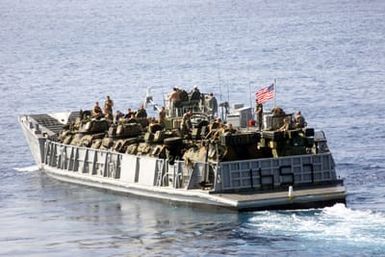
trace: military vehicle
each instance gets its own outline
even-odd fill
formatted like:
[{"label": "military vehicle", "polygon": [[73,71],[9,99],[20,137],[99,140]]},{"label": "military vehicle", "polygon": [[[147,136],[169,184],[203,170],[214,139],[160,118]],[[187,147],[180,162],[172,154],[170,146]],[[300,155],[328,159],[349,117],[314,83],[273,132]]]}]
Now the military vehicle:
[{"label": "military vehicle", "polygon": [[41,170],[51,176],[60,180],[125,193],[191,205],[225,208],[242,211],[269,209],[286,209],[322,207],[345,202],[345,188],[342,180],[336,174],[334,161],[324,133],[307,127],[305,123],[296,124],[293,114],[287,114],[279,107],[270,112],[262,112],[256,123],[251,122],[254,118],[253,108],[236,105],[231,111],[228,102],[217,104],[213,95],[200,93],[199,97],[194,97],[186,92],[180,92],[179,100],[172,102],[166,99],[166,106],[163,110],[152,101],[152,97],[146,97],[147,103],[151,103],[161,112],[165,112],[162,119],[148,118],[144,115],[127,117],[119,117],[114,120],[93,116],[92,111],[77,111],[65,113],[21,115],[19,120],[35,161]]}]

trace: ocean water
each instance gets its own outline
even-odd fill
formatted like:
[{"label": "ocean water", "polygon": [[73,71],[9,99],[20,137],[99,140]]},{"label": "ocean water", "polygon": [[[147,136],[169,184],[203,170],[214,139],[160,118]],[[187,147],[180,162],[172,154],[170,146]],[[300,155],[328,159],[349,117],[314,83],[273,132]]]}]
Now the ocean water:
[{"label": "ocean water", "polygon": [[[7,256],[379,256],[385,256],[385,15],[385,0],[351,0],[347,1],[317,0],[262,1],[258,0],[233,1],[175,0],[109,1],[91,0],[1,0],[0,8],[0,160],[0,255]],[[255,90],[270,83],[277,78],[277,104],[289,112],[301,110],[310,126],[325,131],[341,177],[345,179],[348,194],[346,206],[339,204],[328,208],[292,211],[269,211],[238,213],[197,209],[112,193],[60,182],[48,177],[37,170],[17,122],[17,116],[26,113],[43,113],[91,108],[94,102],[110,95],[120,111],[140,106],[147,87],[151,87],[155,101],[162,103],[162,96],[176,84],[188,89],[197,84],[202,91],[218,93],[220,100],[229,100],[233,103],[253,103]]]}]

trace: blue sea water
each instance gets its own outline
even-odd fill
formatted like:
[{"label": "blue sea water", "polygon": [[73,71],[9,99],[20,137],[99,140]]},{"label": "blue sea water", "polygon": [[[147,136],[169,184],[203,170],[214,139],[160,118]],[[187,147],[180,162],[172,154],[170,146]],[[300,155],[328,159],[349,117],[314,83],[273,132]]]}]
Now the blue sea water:
[{"label": "blue sea water", "polygon": [[[310,0],[268,1],[256,0],[234,1],[174,0],[110,1],[92,0],[1,0],[0,8],[0,171],[0,255],[11,256],[381,256],[385,255],[385,0]],[[339,205],[321,209],[290,211],[269,211],[238,213],[197,209],[128,196],[123,196],[54,180],[37,171],[18,124],[17,116],[21,114],[55,112],[90,108],[94,102],[109,94],[115,102],[116,109],[137,108],[143,99],[147,87],[152,87],[155,100],[161,103],[163,94],[176,84],[189,89],[196,84],[204,91],[218,93],[221,100],[249,104],[256,89],[270,83],[277,78],[277,103],[290,113],[300,109],[311,126],[325,131],[340,174],[345,180],[348,193],[347,206]]]}]

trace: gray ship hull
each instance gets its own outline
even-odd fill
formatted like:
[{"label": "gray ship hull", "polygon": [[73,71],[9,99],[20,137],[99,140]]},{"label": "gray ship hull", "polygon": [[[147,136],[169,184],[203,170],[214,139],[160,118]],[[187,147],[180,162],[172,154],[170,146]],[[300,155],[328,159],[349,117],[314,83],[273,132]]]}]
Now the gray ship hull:
[{"label": "gray ship hull", "polygon": [[[125,194],[130,194],[188,205],[225,208],[242,211],[269,209],[315,208],[333,205],[335,203],[345,203],[345,189],[341,180],[337,179],[331,154],[297,156],[293,157],[261,159],[229,162],[223,163],[197,163],[192,166],[186,164],[182,161],[178,161],[171,166],[166,160],[148,156],[142,156],[118,153],[113,151],[87,148],[57,143],[49,139],[49,134],[53,132],[31,116],[21,116],[19,120],[25,136],[35,161],[43,172],[59,180],[112,191]],[[214,177],[214,184],[211,189],[202,188],[199,183],[207,170],[211,171]]]}]

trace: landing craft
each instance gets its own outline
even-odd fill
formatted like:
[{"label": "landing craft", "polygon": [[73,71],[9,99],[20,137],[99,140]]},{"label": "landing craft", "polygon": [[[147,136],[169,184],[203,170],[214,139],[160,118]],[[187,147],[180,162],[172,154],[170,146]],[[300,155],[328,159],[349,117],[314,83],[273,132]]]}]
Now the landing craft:
[{"label": "landing craft", "polygon": [[[18,118],[35,161],[42,171],[59,180],[120,192],[192,205],[227,208],[242,211],[251,210],[309,208],[330,206],[336,203],[345,203],[345,189],[342,180],[338,178],[335,169],[335,164],[324,133],[307,127],[306,124],[293,124],[293,114],[287,114],[280,108],[261,113],[256,124],[248,122],[254,118],[252,108],[237,104],[224,120],[216,118],[218,110],[214,110],[212,99],[213,95],[201,93],[198,100],[186,92],[182,92],[180,99],[172,104],[166,99],[165,118],[161,121],[145,117],[123,117],[118,120],[108,120],[102,117],[93,117],[91,111],[45,114],[22,115]],[[154,105],[158,111],[162,109],[154,103],[149,90],[145,98],[145,103]],[[224,107],[226,114],[229,108],[229,103],[221,103],[215,108]]]}]

